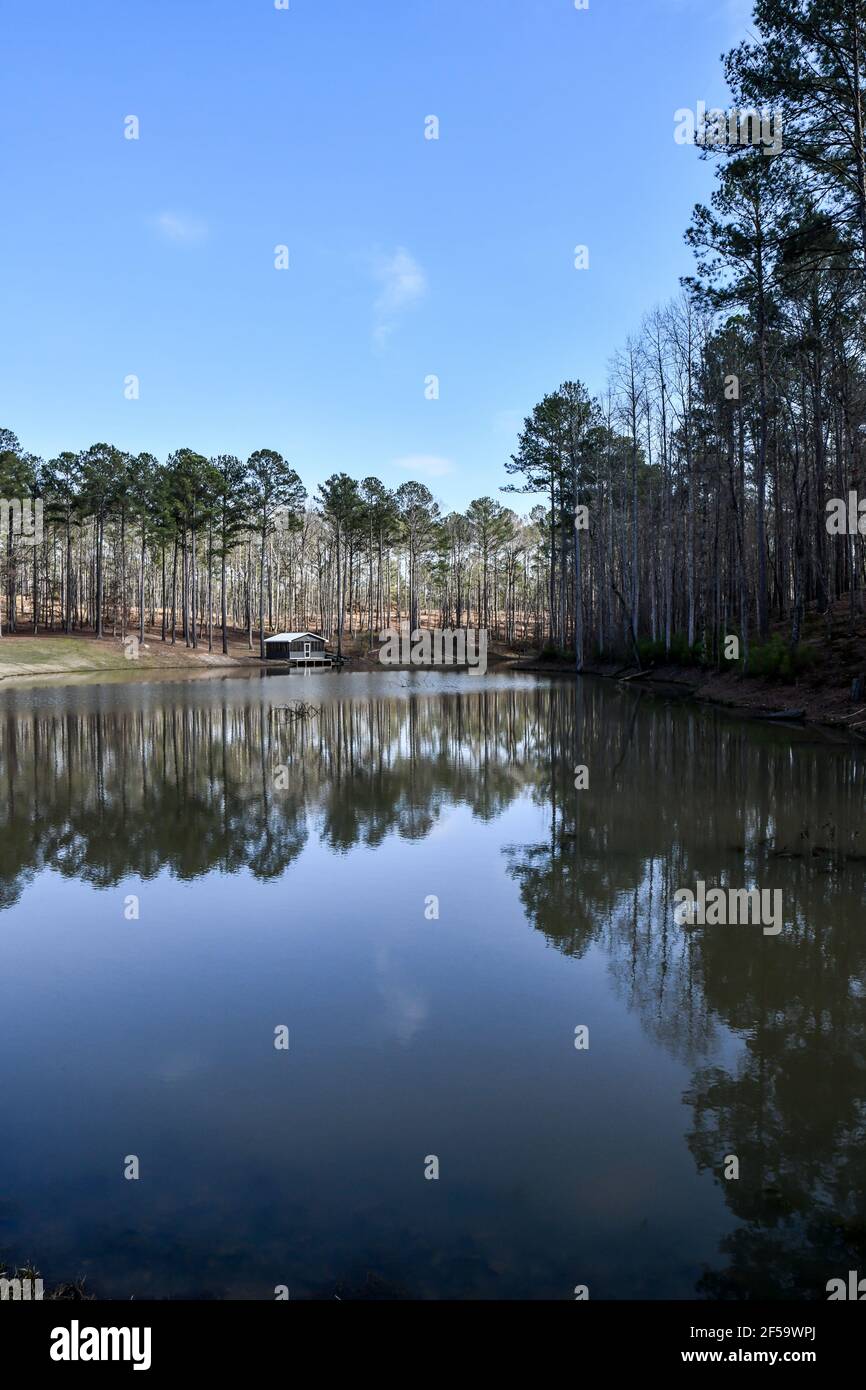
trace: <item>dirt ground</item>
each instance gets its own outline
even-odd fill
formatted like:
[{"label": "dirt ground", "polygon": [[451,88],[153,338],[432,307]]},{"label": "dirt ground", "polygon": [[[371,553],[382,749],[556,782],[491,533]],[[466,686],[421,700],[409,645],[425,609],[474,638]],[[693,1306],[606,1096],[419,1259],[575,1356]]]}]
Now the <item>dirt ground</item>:
[{"label": "dirt ground", "polygon": [[[866,615],[857,609],[852,617],[847,599],[837,604],[829,620],[826,615],[808,615],[802,628],[801,651],[807,656],[808,666],[788,680],[744,676],[736,671],[717,672],[695,667],[655,664],[641,675],[635,663],[613,662],[590,665],[584,669],[600,675],[617,677],[649,689],[679,689],[700,699],[755,717],[795,710],[805,722],[843,728],[860,738],[866,737],[866,693],[856,700],[852,695],[852,683],[862,677],[866,692]],[[569,672],[572,668],[565,663],[539,662],[537,657],[515,661],[515,668]],[[788,641],[788,628],[777,624],[772,630]]]}]

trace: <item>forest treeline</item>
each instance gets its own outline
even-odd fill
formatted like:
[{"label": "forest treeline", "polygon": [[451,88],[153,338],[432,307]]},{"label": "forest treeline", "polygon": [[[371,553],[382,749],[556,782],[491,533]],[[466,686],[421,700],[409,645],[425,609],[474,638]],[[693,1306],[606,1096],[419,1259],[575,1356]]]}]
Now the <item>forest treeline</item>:
[{"label": "forest treeline", "polygon": [[45,462],[25,452],[11,431],[0,432],[0,495],[41,499],[44,525],[36,545],[7,525],[3,541],[5,627],[122,634],[148,626],[167,641],[227,649],[227,632],[241,628],[261,649],[268,630],[316,628],[342,647],[344,635],[373,634],[394,622],[486,626],[494,638],[570,652],[578,665],[614,653],[721,664],[726,634],[738,635],[742,662],[782,624],[788,665],[796,665],[806,613],[823,616],[828,636],[842,597],[853,628],[866,582],[862,536],[827,531],[827,503],[861,487],[866,439],[866,4],[861,0],[756,0],[751,38],[726,55],[723,70],[735,109],[773,108],[782,133],[778,153],[753,145],[706,143],[682,155],[718,161],[710,206],[697,205],[685,235],[696,261],[672,302],[650,313],[613,359],[606,389],[595,398],[577,381],[566,380],[534,407],[519,434],[503,493],[541,499],[524,516],[489,496],[445,515],[424,483],[409,481],[391,492],[377,478],[335,473],[310,498],[294,468],[277,452],[259,449],[247,461],[180,449],[163,462],[102,443]]}]

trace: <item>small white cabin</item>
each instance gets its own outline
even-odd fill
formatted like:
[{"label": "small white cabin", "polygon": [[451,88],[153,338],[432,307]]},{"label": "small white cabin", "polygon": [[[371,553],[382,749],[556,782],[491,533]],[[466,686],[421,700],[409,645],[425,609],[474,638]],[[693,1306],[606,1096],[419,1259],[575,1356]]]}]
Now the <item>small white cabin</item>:
[{"label": "small white cabin", "polygon": [[326,651],[325,640],[320,634],[308,632],[278,633],[265,640],[266,659],[287,661],[293,664],[312,665],[330,664],[332,659],[330,653]]}]

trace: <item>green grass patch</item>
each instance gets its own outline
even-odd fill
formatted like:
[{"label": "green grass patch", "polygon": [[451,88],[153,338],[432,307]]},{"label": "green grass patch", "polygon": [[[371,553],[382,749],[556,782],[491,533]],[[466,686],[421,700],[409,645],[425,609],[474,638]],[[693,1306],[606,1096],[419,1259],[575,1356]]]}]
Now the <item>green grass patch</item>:
[{"label": "green grass patch", "polygon": [[82,637],[53,636],[48,638],[7,635],[0,637],[0,671],[30,671],[49,670],[65,671],[110,669],[126,664],[120,642],[112,640],[98,641]]}]

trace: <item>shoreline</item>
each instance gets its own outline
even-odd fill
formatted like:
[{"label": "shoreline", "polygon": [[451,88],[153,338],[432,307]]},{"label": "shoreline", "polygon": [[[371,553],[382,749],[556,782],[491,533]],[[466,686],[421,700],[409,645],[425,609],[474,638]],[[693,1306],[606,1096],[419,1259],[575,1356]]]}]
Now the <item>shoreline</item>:
[{"label": "shoreline", "polygon": [[238,642],[233,643],[234,651],[227,654],[202,648],[188,649],[182,644],[164,643],[149,633],[136,658],[127,658],[121,638],[76,634],[70,635],[54,632],[49,634],[9,633],[0,638],[0,690],[53,683],[59,688],[76,685],[83,681],[134,682],[181,676],[197,676],[253,669],[261,663]]},{"label": "shoreline", "polygon": [[[788,684],[673,665],[650,667],[644,670],[616,661],[586,665],[579,674],[569,662],[517,656],[507,650],[491,653],[487,671],[575,678],[579,675],[610,680],[653,695],[686,698],[752,721],[834,731],[855,741],[866,739],[866,704],[859,707],[844,688],[801,677]],[[266,663],[238,642],[228,654],[168,646],[167,651],[159,639],[147,641],[138,660],[125,659],[119,639],[53,635],[46,638],[12,634],[0,638],[0,691],[44,687],[48,682],[61,689],[88,684],[148,683],[217,677],[289,673],[278,669],[279,663]],[[374,652],[347,653],[340,671],[371,674],[381,669]],[[421,667],[388,666],[387,671],[417,672]],[[445,668],[423,668],[428,675]]]},{"label": "shoreline", "polygon": [[587,665],[579,672],[566,663],[514,662],[510,668],[518,672],[564,676],[575,678],[587,676],[607,680],[661,697],[665,696],[683,698],[757,723],[772,724],[790,728],[831,730],[861,742],[866,735],[848,721],[861,717],[866,731],[866,707],[844,708],[854,704],[849,694],[838,688],[809,688],[799,684],[775,685],[763,680],[673,666],[642,670],[616,663]]}]

